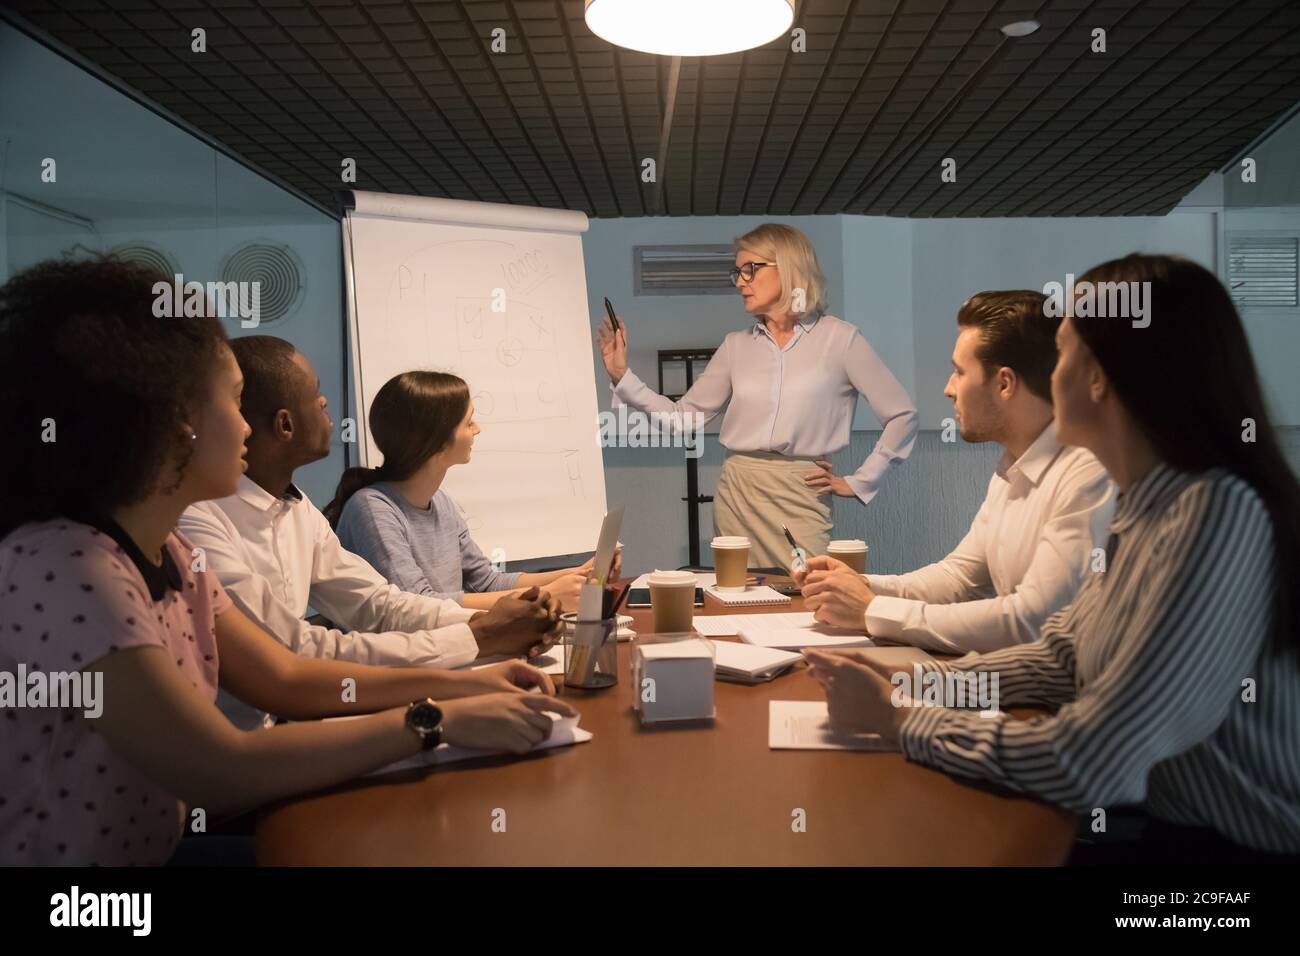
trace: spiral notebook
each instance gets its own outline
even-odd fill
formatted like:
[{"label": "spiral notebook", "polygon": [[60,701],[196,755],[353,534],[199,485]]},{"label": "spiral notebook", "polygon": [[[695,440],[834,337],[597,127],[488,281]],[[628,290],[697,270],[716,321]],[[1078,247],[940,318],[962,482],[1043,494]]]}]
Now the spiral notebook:
[{"label": "spiral notebook", "polygon": [[728,607],[738,606],[785,605],[791,604],[791,597],[780,593],[767,585],[760,586],[747,586],[743,592],[735,591],[721,591],[715,586],[707,588],[706,592],[714,598]]}]

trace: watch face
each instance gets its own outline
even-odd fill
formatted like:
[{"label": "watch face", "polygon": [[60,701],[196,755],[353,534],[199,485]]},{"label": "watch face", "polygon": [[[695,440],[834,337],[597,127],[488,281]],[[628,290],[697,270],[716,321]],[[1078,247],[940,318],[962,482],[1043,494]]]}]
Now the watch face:
[{"label": "watch face", "polygon": [[413,705],[408,714],[408,721],[412,727],[424,733],[432,733],[442,722],[442,712],[436,705],[428,701],[423,701]]}]

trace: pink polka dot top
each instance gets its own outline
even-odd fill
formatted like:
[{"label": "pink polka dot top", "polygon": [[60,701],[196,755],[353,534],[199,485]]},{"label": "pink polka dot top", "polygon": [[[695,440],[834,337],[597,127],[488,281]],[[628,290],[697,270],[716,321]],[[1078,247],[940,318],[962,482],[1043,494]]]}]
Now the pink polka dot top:
[{"label": "pink polka dot top", "polygon": [[[89,673],[93,684],[97,661],[127,648],[156,647],[165,652],[195,693],[214,703],[219,680],[214,618],[232,604],[214,574],[192,571],[191,545],[175,531],[166,539],[162,567],[149,563],[126,533],[111,520],[96,521],[97,528],[65,518],[23,525],[0,541],[0,667],[24,702],[6,701],[0,708],[0,864],[128,865],[165,863],[173,851],[186,823],[186,806],[120,757],[98,732],[85,707],[51,706],[68,700],[43,701],[34,693],[31,674]],[[14,683],[23,672],[28,676],[23,687]],[[113,705],[100,693],[100,706]]]}]

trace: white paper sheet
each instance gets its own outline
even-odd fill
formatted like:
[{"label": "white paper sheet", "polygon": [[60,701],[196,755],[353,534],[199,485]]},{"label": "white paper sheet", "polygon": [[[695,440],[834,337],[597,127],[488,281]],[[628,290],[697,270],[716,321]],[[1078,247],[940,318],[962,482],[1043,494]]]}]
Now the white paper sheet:
[{"label": "white paper sheet", "polygon": [[693,617],[692,627],[702,635],[711,637],[724,636],[736,636],[739,631],[739,623],[738,616],[732,615],[702,615]]},{"label": "white paper sheet", "polygon": [[621,528],[625,507],[621,505],[608,512],[603,520],[593,563],[593,573],[597,583],[603,586],[607,581],[616,551],[618,535]]},{"label": "white paper sheet", "polygon": [[563,675],[563,646],[556,644],[545,653],[536,658],[531,659],[529,663],[551,676]]},{"label": "white paper sheet", "polygon": [[450,470],[442,486],[461,509],[471,536],[488,558],[508,561],[589,552],[594,546],[607,505],[603,461],[597,427],[597,390],[582,242],[588,219],[580,212],[517,205],[355,192],[355,205],[343,223],[348,269],[349,348],[360,463],[374,465],[380,457],[366,419],[374,395],[394,375],[415,368],[452,372],[468,382],[481,432],[470,463]]},{"label": "white paper sheet", "polygon": [[877,734],[841,735],[831,732],[826,701],[769,701],[769,748],[776,749],[895,751],[896,747]]},{"label": "white paper sheet", "polygon": [[[432,751],[424,752],[373,771],[365,776],[376,776],[421,767],[437,766],[474,758],[502,754],[506,752],[452,746],[444,743]],[[534,746],[530,752],[534,752],[589,741],[594,737],[592,733],[578,726],[579,717],[564,717],[548,712],[554,723],[550,736]]]}]

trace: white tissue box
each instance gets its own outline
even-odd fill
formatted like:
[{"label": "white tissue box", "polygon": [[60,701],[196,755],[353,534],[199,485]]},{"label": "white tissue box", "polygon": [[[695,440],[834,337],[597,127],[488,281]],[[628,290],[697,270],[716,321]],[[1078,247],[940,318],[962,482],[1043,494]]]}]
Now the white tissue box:
[{"label": "white tissue box", "polygon": [[632,670],[636,709],[643,723],[714,718],[714,652],[709,641],[702,639],[688,639],[679,641],[638,645],[634,656]]}]

